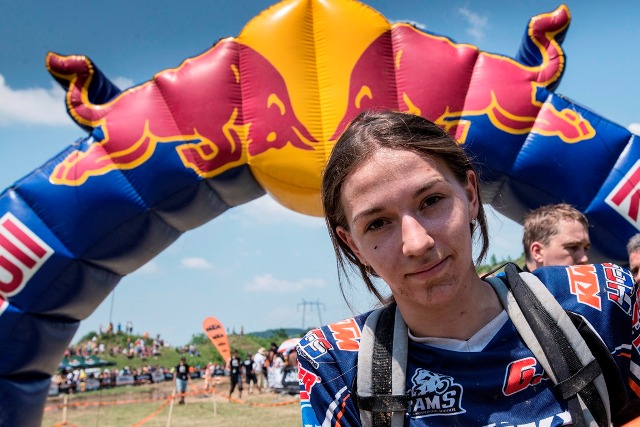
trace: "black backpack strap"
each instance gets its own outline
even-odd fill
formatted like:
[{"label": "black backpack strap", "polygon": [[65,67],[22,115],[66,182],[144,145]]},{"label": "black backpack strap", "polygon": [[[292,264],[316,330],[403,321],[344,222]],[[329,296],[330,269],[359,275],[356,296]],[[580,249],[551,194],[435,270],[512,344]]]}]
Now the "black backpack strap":
[{"label": "black backpack strap", "polygon": [[609,398],[612,422],[613,426],[621,426],[639,417],[640,417],[640,400],[634,399],[630,399],[623,378],[611,353],[598,334],[582,316],[568,310],[564,310],[567,314],[591,351],[600,366],[605,380]]},{"label": "black backpack strap", "polygon": [[407,328],[395,304],[372,312],[365,322],[361,337],[358,358],[358,369],[351,388],[352,400],[359,412],[362,425],[375,427],[400,426],[404,424],[404,415],[409,404],[409,400],[405,393],[406,381],[406,365],[408,338]]},{"label": "black backpack strap", "polygon": [[[566,401],[575,426],[588,425],[584,414],[589,414],[598,425],[605,426],[610,424],[609,399],[600,366],[564,310],[538,278],[529,273],[524,273],[514,264],[510,263],[505,266],[506,280],[502,280],[507,286],[514,300],[511,308],[516,306],[525,322],[520,321],[509,313],[520,334],[541,363],[555,384],[559,384],[557,391]],[[532,335],[537,343],[531,346],[525,335]],[[585,407],[589,412],[584,412]]]}]

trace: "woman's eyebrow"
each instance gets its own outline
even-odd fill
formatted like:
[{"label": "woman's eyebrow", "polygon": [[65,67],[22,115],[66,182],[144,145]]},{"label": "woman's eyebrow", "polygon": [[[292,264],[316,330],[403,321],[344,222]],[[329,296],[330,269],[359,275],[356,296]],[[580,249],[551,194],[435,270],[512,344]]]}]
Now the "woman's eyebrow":
[{"label": "woman's eyebrow", "polygon": [[372,215],[374,215],[382,211],[384,209],[381,207],[372,207],[370,208],[360,212],[354,216],[352,220],[354,224],[359,220],[365,217]]},{"label": "woman's eyebrow", "polygon": [[431,190],[433,187],[441,183],[446,182],[447,182],[445,179],[441,178],[437,178],[425,184],[424,184],[415,191],[413,196],[414,198],[418,197],[424,193]]}]

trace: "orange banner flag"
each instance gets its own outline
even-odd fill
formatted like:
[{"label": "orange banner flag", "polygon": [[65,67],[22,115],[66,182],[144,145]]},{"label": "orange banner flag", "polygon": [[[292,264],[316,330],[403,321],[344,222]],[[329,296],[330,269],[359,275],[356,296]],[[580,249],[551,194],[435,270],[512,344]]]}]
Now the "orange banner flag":
[{"label": "orange banner flag", "polygon": [[206,317],[203,322],[203,328],[206,334],[222,356],[225,362],[231,358],[231,352],[227,335],[224,327],[220,321],[213,317]]}]

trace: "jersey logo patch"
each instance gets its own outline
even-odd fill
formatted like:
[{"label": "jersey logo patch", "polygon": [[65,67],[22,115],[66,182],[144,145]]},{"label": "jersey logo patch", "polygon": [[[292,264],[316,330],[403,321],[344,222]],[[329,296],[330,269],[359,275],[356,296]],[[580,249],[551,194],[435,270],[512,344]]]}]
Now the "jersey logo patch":
[{"label": "jersey logo patch", "polygon": [[301,401],[309,401],[312,388],[316,383],[320,383],[321,381],[320,377],[313,373],[304,369],[298,362],[298,380],[301,387],[300,396]]},{"label": "jersey logo patch", "polygon": [[532,357],[527,357],[522,359],[511,362],[507,367],[503,389],[504,396],[512,395],[525,389],[530,386],[538,385],[543,379],[548,379],[541,368],[539,367],[536,359]]},{"label": "jersey logo patch", "polygon": [[631,296],[633,291],[634,279],[626,270],[612,263],[603,263],[603,267],[605,275],[607,290],[607,295],[609,300],[617,304],[627,315],[631,316],[633,307],[632,305]]},{"label": "jersey logo patch", "polygon": [[441,415],[452,415],[461,414],[467,412],[461,406],[463,390],[462,386],[456,383],[452,377],[432,372],[422,368],[418,368],[415,372],[411,380],[411,387],[407,393],[410,399],[410,404],[409,415],[413,418],[420,418]]},{"label": "jersey logo patch", "polygon": [[582,304],[590,306],[600,311],[601,307],[600,289],[595,266],[591,265],[581,265],[579,266],[571,266],[567,268],[567,271],[569,276],[570,292],[577,297],[577,301]]},{"label": "jersey logo patch", "polygon": [[308,332],[301,340],[298,345],[298,355],[307,360],[315,369],[319,369],[319,364],[316,360],[328,352],[328,350],[332,349],[332,346],[325,336],[321,329],[315,329]]},{"label": "jersey logo patch", "polygon": [[336,342],[336,347],[341,350],[352,351],[358,351],[361,334],[361,331],[353,317],[345,320],[328,325],[328,327],[331,331],[334,339]]}]

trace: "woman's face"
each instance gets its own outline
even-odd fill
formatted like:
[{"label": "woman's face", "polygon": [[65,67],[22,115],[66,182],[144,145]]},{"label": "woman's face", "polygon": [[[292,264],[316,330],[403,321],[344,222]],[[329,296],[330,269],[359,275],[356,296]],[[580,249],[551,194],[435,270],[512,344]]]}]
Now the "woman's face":
[{"label": "woman's face", "polygon": [[395,299],[401,307],[403,303],[433,306],[454,303],[464,290],[470,274],[477,278],[473,263],[470,223],[478,215],[478,203],[476,177],[472,171],[467,172],[468,182],[462,186],[442,161],[425,158],[415,152],[382,148],[349,175],[342,186],[341,202],[346,215],[349,231],[337,226],[337,233],[363,264],[371,267],[389,285]]}]

